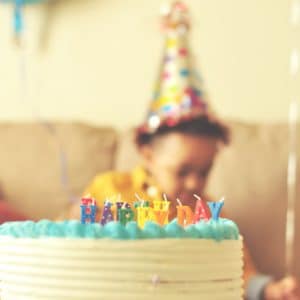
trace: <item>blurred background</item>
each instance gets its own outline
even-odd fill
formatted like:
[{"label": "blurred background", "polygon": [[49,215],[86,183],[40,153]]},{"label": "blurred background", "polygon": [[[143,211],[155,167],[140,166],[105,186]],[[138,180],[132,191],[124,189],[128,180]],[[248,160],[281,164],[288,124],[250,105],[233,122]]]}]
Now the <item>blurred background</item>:
[{"label": "blurred background", "polygon": [[[30,0],[36,2],[25,6],[23,12],[24,22],[23,47],[19,47],[14,39],[13,20],[14,5],[0,1],[0,182],[2,196],[13,208],[28,218],[36,219],[56,217],[81,195],[88,182],[98,173],[113,169],[130,170],[138,160],[130,129],[141,122],[145,115],[159,69],[164,45],[160,24],[159,10],[164,1],[156,0],[61,0],[38,1]],[[221,154],[211,176],[209,192],[215,200],[226,195],[226,209],[238,224],[260,271],[279,277],[286,273],[286,242],[288,195],[287,175],[289,154],[293,151],[299,158],[300,146],[289,138],[295,135],[296,122],[289,124],[289,107],[292,99],[299,102],[299,26],[292,26],[289,21],[292,1],[256,0],[186,0],[191,16],[190,48],[195,57],[196,68],[203,77],[205,88],[213,108],[226,120],[233,132],[232,143]],[[300,202],[296,201],[289,209],[297,212],[295,220],[291,218],[288,223],[293,230],[289,248],[298,254],[300,250]],[[292,272],[300,276],[300,257],[293,255]],[[292,187],[298,201],[300,192],[299,176]],[[298,24],[300,19],[300,0],[293,0],[297,5],[294,10]],[[0,216],[8,217],[10,212],[1,212]],[[291,59],[294,72],[292,79],[290,68]]]},{"label": "blurred background", "polygon": [[[13,6],[1,4],[0,11],[0,99],[1,103],[0,120],[29,120],[33,118],[33,112],[44,118],[67,120],[81,120],[99,124],[111,124],[118,127],[136,125],[143,117],[152,92],[162,54],[163,38],[160,28],[159,9],[164,1],[156,0],[52,0],[39,4],[26,6],[24,14],[25,30],[25,47],[22,52],[14,43],[12,22]],[[190,45],[199,71],[203,75],[205,86],[214,108],[222,116],[250,121],[286,121],[288,113],[289,54],[294,43],[293,32],[289,24],[290,1],[255,0],[247,1],[225,0],[186,0],[191,16],[192,29],[190,35]],[[26,76],[26,96],[24,92],[24,76]]]}]

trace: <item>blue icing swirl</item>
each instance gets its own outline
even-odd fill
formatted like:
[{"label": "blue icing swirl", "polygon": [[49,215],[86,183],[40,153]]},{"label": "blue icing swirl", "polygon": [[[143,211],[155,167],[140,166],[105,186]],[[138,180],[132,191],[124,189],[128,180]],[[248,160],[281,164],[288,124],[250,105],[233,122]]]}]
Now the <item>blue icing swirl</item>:
[{"label": "blue icing swirl", "polygon": [[82,224],[80,224],[83,229],[84,234],[83,236],[87,238],[102,238],[104,235],[103,229],[102,225],[101,225],[97,223],[93,223],[91,224],[86,224],[82,226]]},{"label": "blue icing swirl", "polygon": [[126,224],[126,229],[128,233],[130,239],[141,239],[143,238],[143,234],[142,230],[138,227],[137,223],[133,221],[131,221]]},{"label": "blue icing swirl", "polygon": [[38,236],[38,232],[36,230],[36,226],[35,222],[31,221],[24,221],[26,222],[22,223],[21,227],[21,231],[19,232],[19,236],[22,236],[28,232],[31,232],[33,237],[37,237]]},{"label": "blue icing swirl", "polygon": [[67,229],[63,223],[64,222],[53,223],[55,222],[51,223],[50,223],[47,229],[46,234],[47,236],[56,237],[62,237],[67,236],[66,233]]},{"label": "blue icing swirl", "polygon": [[179,225],[175,219],[163,227],[154,222],[149,221],[145,223],[144,229],[140,229],[135,221],[128,222],[125,226],[118,222],[110,222],[103,226],[99,223],[85,224],[81,224],[78,220],[74,220],[58,222],[54,222],[47,220],[42,220],[38,222],[29,221],[23,222],[8,222],[0,225],[0,236],[10,236],[18,238],[22,237],[35,238],[45,237],[72,238],[88,238],[97,239],[101,238],[122,239],[150,239],[173,238],[212,239],[219,241],[226,239],[235,240],[239,238],[239,231],[237,226],[233,221],[226,219],[220,218],[216,220],[211,219],[207,221],[202,220],[195,224],[188,225],[184,228]]},{"label": "blue icing swirl", "polygon": [[42,220],[37,223],[36,224],[36,228],[38,229],[37,231],[39,232],[39,236],[43,237],[43,236],[47,237],[51,231],[51,229],[53,222],[52,222],[48,220]]},{"label": "blue icing swirl", "polygon": [[211,219],[207,221],[202,220],[198,222],[195,226],[200,233],[201,237],[203,238],[214,239],[218,241],[220,241],[226,239],[238,239],[239,235],[239,231],[237,225],[233,222],[230,220],[222,218],[217,219],[219,220],[215,220]]},{"label": "blue icing swirl", "polygon": [[149,239],[163,238],[167,236],[166,235],[164,228],[160,226],[156,223],[151,221],[147,221],[145,224],[143,231],[143,234],[144,238]]},{"label": "blue icing swirl", "polygon": [[[25,235],[25,231],[24,234],[24,235],[22,234],[23,224],[26,222],[7,222],[0,226],[0,234],[3,235],[10,235],[16,237],[20,237],[24,236]],[[33,232],[30,233],[33,235]]]},{"label": "blue icing swirl", "polygon": [[224,239],[233,239],[237,240],[239,237],[239,230],[237,225],[232,221],[228,219],[222,219],[224,220],[223,224],[224,228],[223,227],[224,233]]},{"label": "blue icing swirl", "polygon": [[203,238],[201,234],[201,231],[197,229],[198,228],[194,225],[196,224],[192,224],[185,227],[185,230],[188,238],[196,239]]},{"label": "blue icing swirl", "polygon": [[110,222],[106,223],[103,229],[104,237],[115,239],[128,239],[129,237],[129,235],[125,227],[119,222],[111,221],[113,222]]},{"label": "blue icing swirl", "polygon": [[[65,230],[64,230],[68,237],[72,237],[83,236],[85,235],[85,228],[83,228],[79,222],[74,220],[72,220],[68,222],[64,222]],[[89,225],[91,224],[86,224]],[[89,227],[88,225],[87,227]]]},{"label": "blue icing swirl", "polygon": [[184,228],[178,224],[176,219],[174,219],[174,220],[165,226],[166,235],[167,237],[176,238],[185,238],[189,237],[185,229],[186,228]]}]

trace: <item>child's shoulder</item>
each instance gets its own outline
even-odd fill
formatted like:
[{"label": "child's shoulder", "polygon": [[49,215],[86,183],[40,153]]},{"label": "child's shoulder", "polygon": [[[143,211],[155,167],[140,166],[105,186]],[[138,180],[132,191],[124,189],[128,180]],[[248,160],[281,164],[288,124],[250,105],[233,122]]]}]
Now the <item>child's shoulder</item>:
[{"label": "child's shoulder", "polygon": [[95,176],[92,183],[93,186],[114,186],[118,187],[127,186],[132,183],[132,172],[116,171],[106,171],[108,172],[101,173]]}]

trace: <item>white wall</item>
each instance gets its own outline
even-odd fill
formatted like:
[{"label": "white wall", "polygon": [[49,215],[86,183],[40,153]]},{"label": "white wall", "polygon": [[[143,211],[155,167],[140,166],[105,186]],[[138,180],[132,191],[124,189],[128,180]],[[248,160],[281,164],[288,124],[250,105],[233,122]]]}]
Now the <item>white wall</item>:
[{"label": "white wall", "polygon": [[[158,0],[56,0],[51,3],[27,7],[25,11],[27,44],[24,54],[13,44],[11,23],[12,7],[0,3],[0,120],[23,120],[37,117],[68,120],[76,119],[95,123],[127,126],[137,123],[143,118],[146,106],[149,100],[158,69],[163,41],[159,28],[158,12],[162,1]],[[191,48],[197,58],[197,65],[205,80],[205,85],[214,108],[223,116],[249,120],[267,121],[286,120],[289,98],[288,94],[289,78],[288,66],[293,34],[288,23],[290,0],[190,0],[185,2],[190,6],[192,17]],[[27,83],[21,77],[22,54],[25,58]],[[25,88],[26,84],[27,96],[21,97]]]}]

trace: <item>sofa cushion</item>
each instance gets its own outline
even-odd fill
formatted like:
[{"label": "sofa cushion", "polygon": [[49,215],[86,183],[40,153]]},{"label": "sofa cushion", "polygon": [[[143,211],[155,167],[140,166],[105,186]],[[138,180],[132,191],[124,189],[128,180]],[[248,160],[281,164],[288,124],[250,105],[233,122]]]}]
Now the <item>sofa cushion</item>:
[{"label": "sofa cushion", "polygon": [[[241,231],[246,238],[246,242],[260,271],[272,274],[277,277],[282,276],[285,272],[285,232],[287,201],[287,175],[288,153],[288,126],[279,124],[249,124],[237,123],[231,123],[232,131],[232,144],[220,153],[211,176],[208,190],[219,198],[223,195],[226,197],[226,207],[233,219],[239,224]],[[298,275],[300,270],[299,262],[294,261]],[[300,217],[300,205],[296,208],[298,220]],[[298,184],[298,201],[300,194],[300,189]],[[300,149],[298,146],[298,157],[300,153]]]}]

